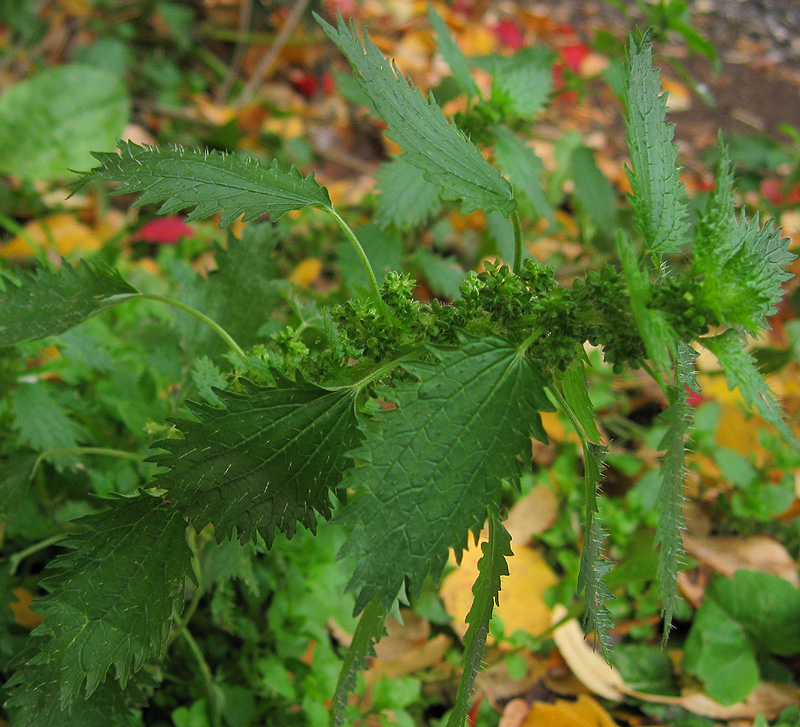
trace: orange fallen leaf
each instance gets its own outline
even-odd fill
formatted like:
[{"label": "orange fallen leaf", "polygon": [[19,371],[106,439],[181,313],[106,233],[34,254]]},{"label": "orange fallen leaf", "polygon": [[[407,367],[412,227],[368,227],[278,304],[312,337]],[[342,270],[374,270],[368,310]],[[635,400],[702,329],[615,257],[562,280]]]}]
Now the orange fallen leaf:
[{"label": "orange fallen leaf", "polygon": [[19,600],[10,604],[11,609],[15,615],[15,622],[25,628],[32,629],[36,627],[43,621],[44,617],[30,609],[34,599],[32,595],[27,589],[19,587],[13,590],[13,594]]},{"label": "orange fallen leaf", "polygon": [[323,265],[321,260],[317,258],[311,257],[303,260],[295,267],[288,277],[288,281],[307,288],[318,276],[322,270]]},{"label": "orange fallen leaf", "polygon": [[554,703],[535,702],[520,727],[618,727],[616,723],[597,701],[588,695],[578,695],[577,701],[558,700]]},{"label": "orange fallen leaf", "polygon": [[[513,555],[508,558],[509,575],[502,578],[502,589],[496,613],[502,620],[506,634],[510,635],[519,630],[536,635],[546,630],[550,625],[551,613],[544,600],[544,592],[558,580],[539,551],[529,547],[515,545]],[[463,555],[461,566],[447,576],[440,590],[440,595],[447,611],[453,619],[452,627],[462,639],[467,629],[466,618],[473,601],[472,588],[478,574],[477,564],[482,554],[480,546],[471,546]],[[487,641],[492,642],[491,635]]]}]

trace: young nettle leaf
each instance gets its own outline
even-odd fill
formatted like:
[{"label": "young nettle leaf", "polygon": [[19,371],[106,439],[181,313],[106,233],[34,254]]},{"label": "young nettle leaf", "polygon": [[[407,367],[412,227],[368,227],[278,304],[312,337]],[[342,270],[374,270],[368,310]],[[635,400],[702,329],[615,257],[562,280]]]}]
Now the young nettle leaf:
[{"label": "young nettle leaf", "polygon": [[38,457],[34,454],[17,453],[6,459],[0,461],[0,519],[6,520],[17,511],[20,506],[25,502]]},{"label": "young nettle leaf", "polygon": [[378,182],[380,193],[376,215],[376,221],[384,229],[392,225],[403,230],[413,228],[424,223],[441,208],[438,186],[426,179],[423,170],[405,160],[405,155],[395,157],[382,167],[378,175]]},{"label": "young nettle leaf", "polygon": [[472,589],[473,597],[473,604],[466,618],[468,628],[464,637],[464,654],[462,660],[464,672],[460,681],[454,708],[448,720],[447,727],[463,727],[471,705],[471,695],[476,676],[480,670],[494,606],[499,604],[502,576],[510,575],[506,558],[513,555],[511,547],[511,536],[495,516],[491,514],[489,522],[489,539],[481,545],[483,555],[478,563],[479,574]]},{"label": "young nettle leaf", "polygon": [[512,58],[494,63],[491,92],[491,104],[507,113],[528,119],[532,118],[544,108],[552,90],[552,60],[549,54],[539,52],[532,48],[529,52],[522,51]]},{"label": "young nettle leaf", "polygon": [[730,330],[720,335],[702,339],[702,344],[716,355],[723,369],[730,388],[739,388],[746,403],[776,429],[788,444],[800,452],[800,443],[792,430],[786,423],[783,413],[775,400],[774,394],[757,369],[752,355],[745,350],[745,340],[736,330]]},{"label": "young nettle leaf", "polygon": [[496,127],[493,131],[495,139],[493,150],[497,164],[507,174],[515,194],[519,201],[530,213],[552,220],[555,213],[544,192],[542,175],[544,171],[544,166],[534,150],[521,139],[505,127]]},{"label": "young nettle leaf", "polygon": [[101,165],[82,175],[81,185],[93,180],[121,182],[114,194],[143,192],[135,205],[141,205],[162,202],[159,213],[168,214],[192,207],[188,220],[204,219],[221,210],[220,223],[224,227],[238,218],[249,221],[269,213],[272,220],[276,220],[287,212],[311,206],[330,208],[331,202],[326,189],[319,185],[312,174],[305,178],[293,167],[287,171],[279,167],[275,160],[269,166],[257,160],[214,151],[207,152],[172,149],[168,150],[139,146],[132,142],[120,141],[118,153],[98,153],[94,155]]},{"label": "young nettle leaf", "polygon": [[608,534],[602,527],[598,518],[597,494],[601,479],[607,448],[584,442],[584,539],[577,588],[578,595],[583,593],[585,598],[585,609],[583,619],[584,629],[587,633],[592,632],[596,635],[604,657],[608,659],[611,646],[610,632],[613,627],[610,612],[606,604],[614,598],[603,579],[613,566],[612,562],[602,556],[603,544]]},{"label": "young nettle leaf", "polygon": [[666,123],[666,95],[660,93],[661,87],[658,69],[652,68],[652,48],[649,33],[638,42],[631,36],[628,53],[628,75],[625,85],[625,96],[627,139],[632,165],[629,176],[633,194],[631,199],[647,251],[658,253],[677,252],[685,246],[688,227],[688,219],[684,188],[679,178],[679,168],[677,164],[677,148],[673,141],[674,125]]},{"label": "young nettle leaf", "polygon": [[56,573],[42,581],[50,593],[37,602],[37,611],[46,618],[34,632],[42,646],[30,662],[43,679],[55,678],[59,684],[57,694],[62,709],[69,709],[74,702],[82,699],[81,688],[84,684],[87,698],[103,683],[111,666],[115,666],[115,675],[123,689],[132,673],[140,669],[146,660],[161,657],[166,627],[181,599],[185,577],[190,571],[190,553],[185,537],[185,521],[172,505],[155,498],[142,495],[136,498],[116,500],[109,511],[77,520],[76,525],[87,527],[86,531],[61,542],[73,550],[56,558],[51,567]]},{"label": "young nettle leaf", "polygon": [[514,210],[515,204],[509,183],[483,158],[481,153],[457,127],[447,121],[433,98],[426,101],[421,92],[386,59],[365,33],[363,47],[353,27],[349,28],[339,14],[337,29],[316,16],[324,31],[339,47],[355,70],[358,82],[388,127],[388,136],[405,149],[403,157],[407,162],[423,170],[427,179],[438,186],[444,199],[461,200],[463,215],[480,208],[486,211],[498,210],[507,216]]},{"label": "young nettle leaf", "polygon": [[480,94],[473,78],[466,58],[452,36],[445,22],[433,5],[428,4],[428,15],[429,21],[436,35],[437,44],[444,60],[448,65],[456,81],[463,91],[471,97],[478,97]]},{"label": "young nettle leaf", "polygon": [[156,478],[157,485],[169,489],[167,496],[199,530],[209,523],[214,523],[218,540],[237,534],[242,542],[260,535],[271,544],[277,528],[291,538],[298,523],[313,530],[316,524],[316,512],[327,518],[331,511],[331,497],[348,465],[345,453],[359,442],[354,389],[331,391],[301,380],[294,383],[276,373],[277,387],[267,389],[242,380],[247,392],[243,395],[215,390],[225,408],[193,403],[189,406],[199,421],[184,419],[174,421],[185,438],[164,440],[157,445],[169,453],[153,456],[153,461],[170,469]]},{"label": "young nettle leaf", "polygon": [[762,227],[758,215],[748,221],[743,211],[737,222],[735,217],[732,185],[733,175],[726,149],[720,138],[720,159],[715,189],[703,215],[699,218],[695,237],[693,273],[703,276],[703,296],[722,324],[730,326],[743,326],[754,333],[759,329],[767,327],[765,317],[775,312],[775,305],[783,295],[780,285],[792,276],[784,267],[794,259],[794,255],[788,252],[789,241],[770,221]]},{"label": "young nettle leaf", "polygon": [[665,643],[670,630],[677,594],[677,578],[684,550],[682,540],[685,467],[685,441],[689,431],[691,411],[688,405],[688,395],[685,388],[671,387],[667,391],[670,405],[665,414],[668,428],[659,448],[666,450],[660,471],[659,506],[659,519],[655,542],[659,547],[658,575],[664,621],[663,636]]},{"label": "young nettle leaf", "polygon": [[39,339],[64,332],[86,319],[133,296],[137,295],[137,291],[124,281],[118,272],[104,266],[83,261],[75,268],[63,261],[59,273],[43,267],[35,273],[23,271],[18,272],[21,282],[19,286],[7,279],[0,280],[0,346],[5,346],[29,339]]},{"label": "young nettle leaf", "polygon": [[530,436],[547,441],[538,412],[553,410],[544,392],[545,380],[515,346],[495,337],[465,338],[459,347],[428,347],[439,361],[403,363],[403,367],[420,381],[401,384],[385,394],[398,407],[363,424],[364,444],[351,455],[364,463],[349,471],[343,486],[357,489],[357,494],[344,511],[341,520],[352,529],[341,556],[352,556],[356,568],[348,589],[357,591],[356,609],[360,612],[377,593],[388,611],[407,577],[411,596],[418,594],[427,574],[438,578],[446,561],[449,547],[461,551],[470,530],[480,529],[488,509],[498,508],[502,478],[515,478],[520,472],[519,456],[528,450]]}]

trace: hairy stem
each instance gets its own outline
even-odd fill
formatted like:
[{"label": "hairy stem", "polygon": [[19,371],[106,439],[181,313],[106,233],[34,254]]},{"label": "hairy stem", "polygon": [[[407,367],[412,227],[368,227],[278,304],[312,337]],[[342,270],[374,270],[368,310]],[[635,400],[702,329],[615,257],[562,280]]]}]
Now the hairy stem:
[{"label": "hairy stem", "polygon": [[521,226],[517,210],[515,209],[511,216],[511,219],[513,224],[515,245],[513,267],[513,271],[517,276],[521,272],[523,253],[523,246]]},{"label": "hairy stem", "polygon": [[385,304],[381,296],[377,279],[366,254],[358,239],[349,226],[333,207],[326,207],[319,207],[333,218],[353,246],[361,264],[368,278],[371,290],[377,304],[381,312],[385,314],[388,312]]},{"label": "hairy stem", "polygon": [[42,540],[8,557],[9,569],[9,574],[14,575],[22,561],[28,557],[54,544],[63,538],[66,534],[59,533]]},{"label": "hairy stem", "polygon": [[203,322],[222,338],[232,351],[247,365],[247,357],[243,350],[227,331],[211,318],[194,308],[177,300],[164,296],[146,293],[141,293],[131,296],[131,298],[148,299],[170,305],[186,312]]}]

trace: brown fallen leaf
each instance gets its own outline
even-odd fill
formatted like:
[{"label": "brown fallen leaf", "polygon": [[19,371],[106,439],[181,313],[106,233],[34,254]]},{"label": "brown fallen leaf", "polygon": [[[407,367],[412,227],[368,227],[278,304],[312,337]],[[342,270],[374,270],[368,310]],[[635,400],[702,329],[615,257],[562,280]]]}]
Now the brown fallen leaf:
[{"label": "brown fallen leaf", "polygon": [[383,678],[390,679],[411,674],[419,670],[438,664],[451,644],[451,639],[443,633],[430,639],[430,623],[410,610],[402,610],[403,625],[389,616],[386,625],[387,634],[378,642],[375,648],[376,655],[364,675],[366,685],[375,684]]},{"label": "brown fallen leaf", "polygon": [[547,530],[556,520],[558,513],[558,501],[552,489],[544,485],[537,485],[515,503],[511,508],[504,524],[510,535],[514,546],[523,546],[530,543],[531,537]]},{"label": "brown fallen leaf", "polygon": [[[607,699],[618,701],[623,701],[622,689],[626,686],[620,674],[616,671],[587,643],[580,625],[576,619],[570,619],[553,632],[553,638],[562,656],[574,674],[587,689]],[[553,610],[553,624],[557,623],[568,613],[565,607],[559,604]]]},{"label": "brown fallen leaf", "polygon": [[761,681],[746,699],[734,705],[722,705],[699,691],[686,690],[678,697],[672,697],[648,694],[625,688],[620,689],[626,694],[646,702],[678,706],[698,715],[720,720],[755,719],[760,713],[767,719],[774,719],[786,708],[800,703],[800,689],[793,686]]},{"label": "brown fallen leaf", "polygon": [[738,570],[743,569],[763,571],[784,578],[796,587],[800,586],[796,564],[784,546],[768,536],[757,536],[746,538],[719,536],[697,537],[685,533],[683,540],[687,552],[704,564],[708,565],[723,575],[730,577]]}]

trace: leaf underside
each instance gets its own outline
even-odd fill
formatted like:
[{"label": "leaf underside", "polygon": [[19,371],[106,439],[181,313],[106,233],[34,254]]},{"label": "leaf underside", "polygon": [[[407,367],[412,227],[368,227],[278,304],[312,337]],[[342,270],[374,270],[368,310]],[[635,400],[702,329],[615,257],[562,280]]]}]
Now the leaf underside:
[{"label": "leaf underside", "polygon": [[688,227],[688,217],[684,189],[679,177],[679,168],[677,164],[677,148],[673,141],[674,125],[666,122],[666,95],[660,93],[661,87],[658,69],[652,68],[652,51],[649,33],[638,43],[631,37],[629,46],[628,71],[625,93],[627,140],[632,166],[629,176],[633,194],[631,200],[648,251],[658,253],[678,252],[685,244]]},{"label": "leaf underside", "polygon": [[349,29],[340,13],[336,29],[316,15],[324,31],[345,55],[355,71],[359,85],[372,101],[375,108],[388,127],[387,135],[405,150],[404,159],[423,170],[428,180],[439,186],[445,199],[461,200],[463,215],[481,208],[487,212],[498,210],[507,216],[514,210],[515,204],[509,183],[483,158],[481,153],[456,126],[448,122],[432,97],[427,101],[413,83],[406,80],[382,54],[365,33],[363,47],[352,25]]},{"label": "leaf underside", "polygon": [[169,451],[151,459],[170,470],[156,477],[157,485],[169,489],[168,496],[199,530],[213,522],[218,540],[233,536],[236,530],[242,542],[260,535],[270,544],[277,528],[291,538],[298,522],[313,530],[316,525],[316,512],[327,518],[331,513],[331,495],[338,486],[348,462],[344,454],[359,442],[353,390],[330,391],[303,381],[292,382],[276,373],[277,387],[271,388],[259,387],[245,381],[246,395],[215,391],[225,408],[194,403],[189,405],[198,422],[185,419],[174,421],[185,438],[165,440],[154,445]]},{"label": "leaf underside", "polygon": [[424,223],[441,208],[438,187],[426,179],[422,170],[405,160],[405,154],[394,158],[382,167],[378,175],[378,182],[380,193],[376,215],[376,222],[384,229],[392,225],[402,230],[414,228]]},{"label": "leaf underside", "polygon": [[185,521],[171,506],[156,498],[142,496],[115,501],[109,511],[74,521],[88,530],[62,541],[71,551],[55,559],[51,566],[52,574],[42,582],[50,593],[36,602],[37,612],[46,618],[33,634],[42,645],[30,662],[33,667],[26,678],[57,682],[61,709],[66,709],[81,697],[81,688],[84,684],[87,698],[103,683],[112,664],[122,688],[147,659],[160,658],[167,625],[182,594],[185,577],[190,569],[190,552],[185,539]]},{"label": "leaf underside", "polygon": [[0,346],[5,346],[29,339],[35,340],[62,333],[101,311],[137,294],[136,290],[126,283],[117,272],[104,266],[83,261],[75,269],[64,260],[58,273],[42,266],[37,272],[17,271],[21,282],[19,286],[8,280],[0,280],[4,290],[0,291]]},{"label": "leaf underside", "polygon": [[411,596],[417,595],[427,574],[438,580],[450,547],[461,552],[469,532],[481,528],[487,511],[498,508],[502,478],[515,478],[521,469],[517,457],[528,448],[530,434],[546,442],[538,412],[553,409],[543,390],[546,381],[513,345],[496,338],[477,339],[464,337],[460,347],[428,347],[439,361],[404,363],[406,370],[421,381],[401,384],[386,394],[398,407],[363,424],[365,442],[350,455],[365,463],[350,470],[343,485],[358,492],[341,517],[351,530],[340,556],[352,556],[356,567],[348,588],[357,592],[356,611],[360,611],[378,593],[388,611],[407,577]]},{"label": "leaf underside", "polygon": [[249,221],[268,213],[274,221],[287,212],[311,206],[330,208],[331,204],[327,191],[317,183],[312,174],[304,178],[295,167],[285,170],[279,167],[275,159],[269,166],[257,160],[214,151],[208,152],[143,147],[130,142],[120,141],[118,153],[95,153],[100,165],[82,175],[82,185],[92,180],[122,182],[114,194],[143,192],[135,205],[162,203],[158,213],[169,214],[193,207],[187,220],[204,219],[221,210],[220,223],[224,227],[238,218]]},{"label": "leaf underside", "polygon": [[491,619],[495,604],[499,604],[499,596],[501,588],[501,577],[509,575],[508,567],[506,558],[512,555],[511,536],[495,516],[490,515],[489,540],[481,545],[483,555],[478,563],[479,574],[472,589],[473,603],[466,618],[468,628],[464,638],[464,652],[462,660],[464,670],[459,685],[454,708],[448,720],[447,727],[463,727],[471,706],[471,696],[476,677],[481,667]]}]

